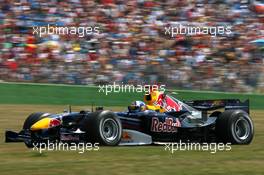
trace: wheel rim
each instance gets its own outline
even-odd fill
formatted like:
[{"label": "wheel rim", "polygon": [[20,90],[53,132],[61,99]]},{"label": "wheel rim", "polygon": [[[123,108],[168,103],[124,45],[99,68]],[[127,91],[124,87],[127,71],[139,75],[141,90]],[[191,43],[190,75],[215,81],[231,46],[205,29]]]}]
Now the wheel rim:
[{"label": "wheel rim", "polygon": [[114,120],[110,118],[109,118],[105,120],[104,120],[101,127],[102,134],[104,138],[107,142],[111,142],[113,141],[117,138],[119,133],[118,128],[119,128],[117,122]]},{"label": "wheel rim", "polygon": [[234,133],[238,139],[239,138],[240,140],[244,140],[247,139],[250,134],[250,130],[251,130],[250,124],[247,120],[243,118],[240,118],[235,122],[234,127]]}]

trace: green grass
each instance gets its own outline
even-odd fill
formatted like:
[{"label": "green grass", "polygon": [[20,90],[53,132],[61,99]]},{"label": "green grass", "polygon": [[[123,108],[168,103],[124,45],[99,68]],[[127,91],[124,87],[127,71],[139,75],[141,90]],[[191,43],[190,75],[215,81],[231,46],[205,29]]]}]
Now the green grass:
[{"label": "green grass", "polygon": [[[165,151],[163,146],[143,146],[121,147],[100,147],[99,151],[87,151],[82,154],[75,151],[46,151],[41,154],[25,147],[24,143],[3,143],[5,130],[10,129],[16,131],[20,130],[26,117],[31,113],[41,111],[53,113],[57,113],[62,112],[66,104],[72,104],[74,112],[82,109],[89,108],[91,104],[106,106],[106,109],[111,109],[117,111],[123,110],[131,101],[142,99],[142,94],[130,93],[113,93],[106,96],[98,92],[99,89],[95,87],[38,85],[20,84],[10,84],[0,83],[0,138],[3,142],[0,142],[0,175],[7,175],[13,174],[26,175],[32,174],[37,175],[52,175],[63,174],[68,175],[77,174],[82,175],[86,174],[97,175],[103,174],[112,175],[131,175],[135,174],[142,175],[187,174],[199,175],[210,174],[222,175],[226,174],[235,175],[264,175],[264,170],[263,166],[264,162],[264,110],[252,110],[251,114],[255,127],[255,136],[253,142],[249,145],[232,145],[231,151],[217,151],[214,155],[208,151],[175,151],[172,155],[169,151]],[[221,93],[211,92],[200,92],[177,90],[178,93],[177,97],[184,100],[193,99],[239,98],[243,100],[250,99],[251,103],[251,109],[263,109],[264,95],[254,94]]]},{"label": "green grass", "polygon": [[[99,106],[126,106],[135,100],[142,100],[142,93],[110,93],[106,96],[104,93],[100,92],[98,87],[72,86],[65,86],[61,85],[53,86],[52,85],[12,84],[0,83],[0,104],[51,104],[64,105],[68,104],[75,105],[89,105],[93,104]],[[264,99],[264,95],[256,94],[247,94],[229,93],[207,92],[200,91],[202,92],[179,90],[174,90],[179,93],[175,96],[182,100],[201,99],[214,99],[233,98],[237,98],[243,100],[250,99],[251,109],[263,109]]]},{"label": "green grass", "polygon": [[[264,170],[263,166],[264,162],[264,151],[263,147],[264,143],[264,110],[254,110],[250,113],[255,125],[255,136],[253,142],[249,145],[232,145],[231,151],[217,151],[214,155],[208,151],[175,151],[173,154],[164,150],[164,146],[143,146],[121,147],[100,147],[99,151],[87,151],[82,154],[75,151],[46,151],[41,154],[25,147],[24,143],[8,143],[0,142],[0,175],[6,175],[14,174],[25,175],[33,174],[36,175],[54,175],[61,174],[70,175],[74,174],[85,175],[99,175],[103,174],[112,175],[162,175],[166,174],[201,175],[210,174],[223,175],[264,175]],[[41,111],[45,111],[53,113],[61,111],[64,106],[56,105],[0,105],[0,139],[4,141],[4,131],[7,129],[20,130],[26,116],[32,112]],[[75,110],[80,110],[84,106],[74,106]],[[116,110],[121,110],[121,108],[113,108]]]}]

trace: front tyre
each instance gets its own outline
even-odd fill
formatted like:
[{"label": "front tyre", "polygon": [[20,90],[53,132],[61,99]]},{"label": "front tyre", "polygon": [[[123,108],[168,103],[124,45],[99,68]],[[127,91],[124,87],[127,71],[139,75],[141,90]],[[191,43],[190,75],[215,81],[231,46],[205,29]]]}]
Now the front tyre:
[{"label": "front tyre", "polygon": [[93,113],[92,113],[85,119],[84,120],[82,128],[86,133],[86,137],[87,141],[90,141],[95,143],[97,142],[103,145],[109,146],[113,146],[118,145],[121,139],[122,133],[122,127],[120,119],[112,112],[110,111],[98,111]]},{"label": "front tyre", "polygon": [[37,113],[32,113],[32,114],[28,116],[24,123],[23,128],[24,129],[30,129],[31,126],[35,123],[41,119],[45,118],[45,114],[44,116],[45,113],[41,112],[35,112]]},{"label": "front tyre", "polygon": [[241,110],[229,110],[225,111],[217,118],[216,123],[216,131],[218,138],[222,141],[226,143],[229,142],[233,144],[247,144],[251,143],[252,140],[254,135],[254,128],[252,120],[246,112]]},{"label": "front tyre", "polygon": [[[35,112],[37,113],[33,113],[30,115],[28,117],[25,121],[23,127],[24,132],[27,131],[27,132],[31,132],[30,129],[33,124],[40,120],[44,118],[49,114],[41,112]],[[29,148],[35,147],[32,145],[36,142],[35,139],[35,133],[31,133],[31,140],[29,141],[25,141],[25,145]]]}]

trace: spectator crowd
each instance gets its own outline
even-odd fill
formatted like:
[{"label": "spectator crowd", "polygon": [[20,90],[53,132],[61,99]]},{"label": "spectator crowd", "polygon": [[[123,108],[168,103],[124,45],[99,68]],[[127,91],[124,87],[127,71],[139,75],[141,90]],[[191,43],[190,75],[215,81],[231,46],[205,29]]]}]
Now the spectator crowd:
[{"label": "spectator crowd", "polygon": [[[254,43],[252,41],[264,38],[264,20],[263,15],[250,10],[248,6],[236,0],[164,0],[160,1],[152,0],[52,0],[0,0],[0,80],[6,81],[77,84],[91,85],[112,83],[113,82],[127,84],[164,84],[168,87],[202,90],[253,92],[257,91],[264,92],[264,52],[263,45]],[[174,25],[175,23],[204,26],[231,26],[232,34],[212,36],[204,34],[190,35],[179,35],[172,37],[165,35],[164,27]],[[55,34],[40,36],[33,34],[33,26],[98,26],[100,33],[82,36],[78,35],[65,35]]]}]

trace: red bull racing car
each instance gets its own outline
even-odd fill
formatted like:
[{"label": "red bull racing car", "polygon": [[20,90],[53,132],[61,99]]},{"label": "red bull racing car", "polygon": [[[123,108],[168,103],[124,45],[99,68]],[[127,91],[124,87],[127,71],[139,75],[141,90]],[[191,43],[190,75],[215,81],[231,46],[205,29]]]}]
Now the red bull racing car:
[{"label": "red bull racing car", "polygon": [[247,144],[251,143],[254,133],[254,128],[253,123],[249,115],[249,101],[242,102],[237,99],[203,100],[196,100],[184,102],[162,92],[154,91],[144,96],[144,102],[140,101],[133,102],[132,105],[128,106],[128,110],[123,112],[113,112],[99,107],[94,111],[66,112],[57,114],[53,114],[40,112],[31,114],[25,121],[21,132],[6,131],[6,142],[23,142],[29,147],[44,142],[91,142],[109,146],[122,145],[140,145],[153,144],[163,142],[213,142],[220,143],[218,142],[237,144]]}]

